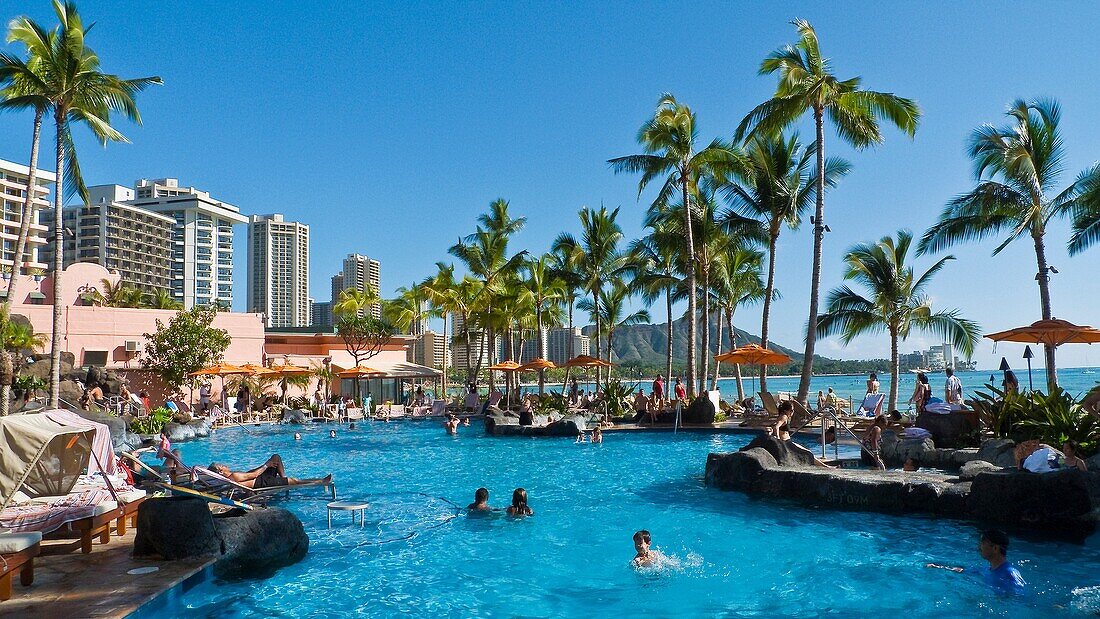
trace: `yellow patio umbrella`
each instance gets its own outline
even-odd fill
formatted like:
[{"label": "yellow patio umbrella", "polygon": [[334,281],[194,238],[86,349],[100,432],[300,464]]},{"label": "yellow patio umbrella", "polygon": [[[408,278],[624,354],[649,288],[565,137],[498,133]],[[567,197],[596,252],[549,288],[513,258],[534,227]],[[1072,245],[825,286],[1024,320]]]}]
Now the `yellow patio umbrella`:
[{"label": "yellow patio umbrella", "polygon": [[342,378],[362,378],[384,373],[382,371],[360,365],[346,370],[342,370],[336,374]]},{"label": "yellow patio umbrella", "polygon": [[[771,350],[756,344],[747,344],[731,351],[714,356],[716,361],[760,366],[765,365],[779,365],[791,362],[791,357],[783,353]],[[753,393],[756,393],[756,377],[754,374]]]},{"label": "yellow patio umbrella", "polygon": [[239,366],[241,370],[246,370],[248,375],[254,376],[261,375],[266,375],[275,373],[274,370],[252,363],[248,363],[243,365]]}]

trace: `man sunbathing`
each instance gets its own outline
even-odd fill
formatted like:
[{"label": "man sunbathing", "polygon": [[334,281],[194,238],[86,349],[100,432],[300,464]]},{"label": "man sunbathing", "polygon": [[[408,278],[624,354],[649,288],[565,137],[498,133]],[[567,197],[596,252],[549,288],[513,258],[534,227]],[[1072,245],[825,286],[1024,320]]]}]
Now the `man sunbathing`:
[{"label": "man sunbathing", "polygon": [[247,472],[232,472],[227,465],[216,463],[211,463],[210,470],[239,484],[254,489],[312,483],[329,484],[333,476],[330,474],[320,479],[306,479],[290,478],[286,476],[283,462],[279,454],[273,454],[263,465]]}]

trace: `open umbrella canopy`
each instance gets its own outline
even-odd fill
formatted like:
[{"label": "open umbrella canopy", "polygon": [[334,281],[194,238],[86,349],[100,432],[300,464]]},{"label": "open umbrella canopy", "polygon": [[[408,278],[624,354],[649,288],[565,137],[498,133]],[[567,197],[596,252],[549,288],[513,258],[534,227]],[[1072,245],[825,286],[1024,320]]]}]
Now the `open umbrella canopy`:
[{"label": "open umbrella canopy", "polygon": [[550,369],[559,367],[552,362],[543,358],[539,358],[531,361],[518,367],[518,371],[526,372],[527,371],[536,371],[546,369]]},{"label": "open umbrella canopy", "polygon": [[221,363],[203,368],[190,374],[192,376],[216,376],[237,375],[248,374],[249,371],[238,366],[225,363]]},{"label": "open umbrella canopy", "polygon": [[1020,327],[999,332],[985,335],[986,338],[996,341],[1004,341],[1033,344],[1042,344],[1056,347],[1068,343],[1093,343],[1100,342],[1100,331],[1090,326],[1076,325],[1067,321],[1058,319],[1036,321],[1028,326]]},{"label": "open umbrella canopy", "polygon": [[338,372],[337,375],[342,378],[362,378],[382,374],[383,372],[372,368],[360,365],[349,369]]},{"label": "open umbrella canopy", "polygon": [[755,344],[748,344],[715,356],[715,360],[722,362],[756,365],[779,365],[788,363],[792,360],[788,355],[765,348]]},{"label": "open umbrella canopy", "polygon": [[280,366],[274,366],[270,368],[270,371],[277,374],[282,377],[311,375],[313,371],[309,368],[302,367],[287,363]]},{"label": "open umbrella canopy", "polygon": [[513,372],[519,370],[521,365],[514,361],[508,360],[506,361],[500,362],[487,368],[488,370],[492,371]]},{"label": "open umbrella canopy", "polygon": [[246,370],[247,374],[252,376],[274,374],[274,370],[252,363],[248,363],[243,365],[239,366],[241,370]]},{"label": "open umbrella canopy", "polygon": [[580,355],[567,361],[562,367],[613,367],[610,362],[594,357],[587,355]]}]

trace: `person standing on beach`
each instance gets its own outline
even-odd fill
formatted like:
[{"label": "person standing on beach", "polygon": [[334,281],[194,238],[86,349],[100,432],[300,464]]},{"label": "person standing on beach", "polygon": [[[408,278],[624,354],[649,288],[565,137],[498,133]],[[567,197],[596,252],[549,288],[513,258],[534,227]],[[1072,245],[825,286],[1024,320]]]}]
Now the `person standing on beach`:
[{"label": "person standing on beach", "polygon": [[652,385],[653,391],[653,396],[657,399],[658,403],[663,404],[664,402],[664,390],[663,375],[659,375]]},{"label": "person standing on beach", "polygon": [[954,405],[962,405],[963,396],[963,388],[960,379],[954,375],[953,368],[945,368],[946,377],[945,386],[945,402]]}]

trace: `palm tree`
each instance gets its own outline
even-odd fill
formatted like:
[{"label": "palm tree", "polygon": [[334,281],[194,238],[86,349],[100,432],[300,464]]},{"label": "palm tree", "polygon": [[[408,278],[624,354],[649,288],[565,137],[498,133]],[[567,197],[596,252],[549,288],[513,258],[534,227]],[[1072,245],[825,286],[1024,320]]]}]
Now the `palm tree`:
[{"label": "palm tree", "polygon": [[[581,224],[581,235],[579,239],[568,233],[563,232],[556,238],[552,246],[552,252],[571,256],[577,272],[582,278],[584,290],[591,295],[591,303],[594,310],[591,314],[595,322],[596,336],[594,340],[595,357],[599,357],[601,352],[600,336],[603,332],[601,322],[603,314],[598,310],[605,282],[622,274],[623,258],[618,246],[624,235],[617,219],[619,207],[609,212],[603,205],[598,210],[585,206],[578,213]],[[597,384],[602,374],[601,369],[597,367]]]},{"label": "palm tree", "polygon": [[171,295],[171,293],[164,289],[159,288],[145,296],[144,303],[145,307],[156,309],[182,310],[184,306]]},{"label": "palm tree", "polygon": [[915,102],[892,94],[861,89],[861,79],[857,77],[841,81],[831,73],[830,61],[821,55],[817,36],[812,26],[806,20],[797,20],[793,23],[799,34],[799,43],[785,46],[771,53],[761,64],[760,74],[780,73],[775,95],[752,110],[741,122],[736,133],[738,140],[747,135],[777,135],[800,119],[808,112],[812,112],[816,133],[816,179],[814,229],[814,246],[809,313],[803,368],[797,398],[806,404],[810,383],[817,330],[823,236],[825,231],[824,214],[824,197],[827,179],[824,134],[824,120],[826,113],[833,122],[840,138],[858,149],[882,142],[883,138],[879,125],[880,121],[887,120],[909,135],[914,135],[921,113]]},{"label": "palm tree", "polygon": [[[628,308],[631,292],[630,287],[620,280],[615,280],[611,286],[601,292],[599,305],[588,299],[584,299],[578,304],[578,308],[587,311],[601,314],[598,323],[602,325],[603,333],[597,333],[607,339],[607,355],[606,359],[610,364],[612,360],[613,340],[615,331],[622,327],[650,322],[649,312],[645,310],[638,310],[631,313]],[[609,366],[607,380],[611,379],[611,370]]]},{"label": "palm tree", "polygon": [[413,282],[409,287],[401,287],[396,290],[398,297],[383,303],[383,313],[388,321],[403,333],[412,334],[411,349],[413,359],[416,359],[416,351],[417,341],[423,337],[423,332],[416,327],[422,323],[427,314],[428,297],[424,287]]},{"label": "palm tree", "polygon": [[340,293],[333,306],[333,313],[337,316],[348,316],[352,315],[365,316],[375,304],[379,304],[381,300],[377,293],[371,285],[365,284],[363,288],[348,288]]},{"label": "palm tree", "polygon": [[51,374],[50,405],[57,408],[60,383],[61,325],[63,312],[60,281],[63,265],[63,240],[62,207],[63,198],[62,179],[86,197],[71,132],[71,122],[86,124],[103,145],[110,141],[128,141],[110,123],[110,112],[120,112],[139,125],[140,116],[134,100],[135,95],[149,85],[162,83],[157,76],[126,81],[114,75],[101,73],[99,57],[84,44],[85,30],[74,3],[54,0],[54,7],[60,23],[58,29],[48,33],[39,28],[13,28],[8,35],[26,46],[30,60],[27,64],[42,80],[44,87],[42,94],[49,102],[56,129],[56,172],[58,188],[54,192],[54,233],[53,314],[53,329],[51,345]]},{"label": "palm tree", "polygon": [[[543,331],[544,325],[548,323],[560,324],[562,302],[567,296],[566,286],[557,276],[552,266],[552,258],[549,254],[527,261],[525,266],[526,280],[522,282],[521,297],[534,311],[538,358],[544,359],[546,355]],[[545,370],[539,369],[539,396],[545,395]],[[543,321],[548,318],[552,320]]]},{"label": "palm tree", "polygon": [[[565,294],[564,299],[567,311],[569,336],[567,338],[567,356],[570,360],[575,356],[573,331],[574,327],[574,308],[579,294],[582,290],[584,283],[584,278],[578,273],[580,264],[583,260],[583,256],[572,247],[555,247],[551,249],[550,255],[553,276],[562,282],[563,288]],[[566,367],[563,383],[563,394],[568,383],[571,368]]]},{"label": "palm tree", "polygon": [[[733,320],[737,308],[742,305],[763,300],[768,293],[761,276],[763,255],[760,251],[731,242],[715,257],[710,282],[710,292],[718,309],[723,315],[725,326],[729,334],[731,348],[736,348],[736,333]],[[739,365],[735,366],[739,401],[745,398],[742,385]],[[723,320],[718,320],[716,352],[721,350]],[[716,362],[711,388],[716,389],[719,375],[720,362]],[[770,293],[778,296],[778,292],[773,289]],[[760,367],[760,372],[763,379],[764,368]]]},{"label": "palm tree", "polygon": [[[448,252],[463,262],[469,272],[481,282],[481,297],[479,302],[485,310],[481,317],[492,314],[494,295],[504,292],[503,280],[518,270],[526,260],[527,252],[523,251],[508,257],[508,244],[511,236],[523,228],[527,218],[512,218],[508,212],[509,204],[505,199],[498,199],[490,203],[489,212],[479,216],[476,231],[451,247]],[[488,329],[489,350],[488,361],[492,365],[495,336],[492,329]],[[492,371],[488,382],[492,389]],[[479,355],[477,370],[479,372],[481,360]]]},{"label": "palm tree", "polygon": [[958,310],[933,312],[931,300],[925,293],[925,289],[932,279],[953,256],[945,256],[916,278],[912,266],[906,263],[913,236],[909,230],[900,230],[895,238],[885,237],[873,244],[865,243],[854,246],[846,254],[847,269],[844,278],[863,284],[869,296],[862,296],[845,285],[830,291],[827,301],[827,313],[822,316],[818,326],[818,335],[824,337],[840,334],[846,344],[860,335],[885,331],[889,334],[891,343],[891,379],[888,410],[896,410],[899,375],[898,342],[907,339],[913,328],[938,334],[967,355],[971,355],[980,336],[979,324],[959,316]]},{"label": "palm tree", "polygon": [[97,306],[121,308],[138,308],[144,306],[144,296],[142,292],[120,280],[116,285],[107,279],[101,279],[102,290],[95,290],[91,295],[92,303]]},{"label": "palm tree", "polygon": [[[697,151],[697,132],[695,115],[687,106],[680,103],[669,93],[660,98],[654,117],[640,128],[637,139],[646,153],[610,159],[609,163],[615,172],[641,173],[638,188],[639,195],[651,181],[663,176],[665,180],[653,204],[668,204],[675,193],[680,192],[683,214],[684,254],[694,263],[696,248],[691,224],[692,196],[696,194],[700,184],[711,182],[721,184],[734,175],[750,173],[744,156],[739,150],[716,139],[703,149]],[[694,270],[688,269],[688,338],[687,387],[689,397],[693,397],[696,372],[696,286]]]},{"label": "palm tree", "polygon": [[667,342],[665,375],[671,378],[673,370],[674,337],[673,332],[673,295],[675,288],[682,282],[677,273],[679,254],[682,247],[680,241],[681,237],[666,223],[659,219],[647,222],[646,226],[651,230],[649,234],[632,242],[629,247],[627,263],[635,292],[640,294],[645,304],[652,305],[660,295],[664,293],[666,309],[666,332]]},{"label": "palm tree", "polygon": [[[1095,167],[1052,198],[1054,185],[1063,170],[1064,144],[1059,130],[1060,108],[1055,100],[1025,101],[1016,99],[1006,112],[1013,122],[1003,128],[985,124],[975,130],[970,139],[969,154],[974,163],[974,174],[978,182],[974,189],[951,200],[941,213],[939,221],[924,234],[918,248],[919,253],[940,251],[958,242],[976,240],[1006,232],[1008,236],[992,253],[997,254],[1013,241],[1027,233],[1032,238],[1038,269],[1036,279],[1039,288],[1042,319],[1050,319],[1052,315],[1049,286],[1050,268],[1046,258],[1045,235],[1050,221],[1100,203],[1100,174]],[[1048,389],[1053,391],[1057,385],[1054,347],[1045,346],[1045,354]],[[1080,250],[1082,236],[1078,233],[1070,243],[1070,250]]]},{"label": "palm tree", "polygon": [[[768,270],[763,302],[760,337],[762,346],[767,348],[769,341],[771,303],[774,299],[777,243],[783,227],[796,231],[817,190],[816,176],[811,168],[811,162],[815,154],[813,146],[803,146],[798,140],[798,134],[794,133],[788,137],[780,135],[756,135],[747,145],[747,154],[753,169],[753,176],[744,182],[727,184],[724,188],[737,211],[746,216],[758,219],[767,228],[768,251]],[[832,188],[850,169],[850,165],[843,159],[831,157],[824,161],[824,186]],[[759,368],[761,393],[767,390],[767,366]]]}]

